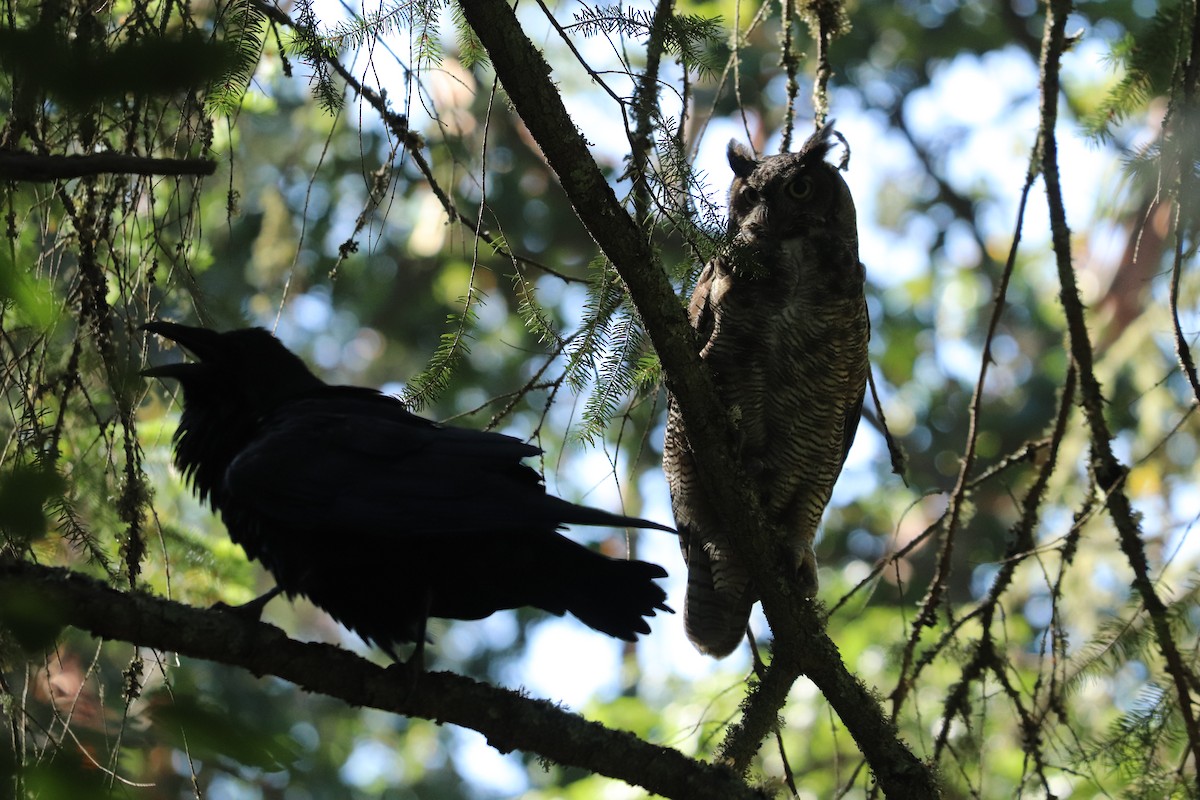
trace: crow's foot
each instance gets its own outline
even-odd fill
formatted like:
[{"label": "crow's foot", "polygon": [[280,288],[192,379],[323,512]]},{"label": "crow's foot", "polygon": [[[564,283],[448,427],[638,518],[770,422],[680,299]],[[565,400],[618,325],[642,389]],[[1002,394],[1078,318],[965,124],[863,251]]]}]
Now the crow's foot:
[{"label": "crow's foot", "polygon": [[257,598],[241,605],[230,605],[223,602],[219,602],[213,605],[212,609],[229,612],[248,619],[260,620],[264,609],[267,603],[283,591],[280,587],[276,587]]}]

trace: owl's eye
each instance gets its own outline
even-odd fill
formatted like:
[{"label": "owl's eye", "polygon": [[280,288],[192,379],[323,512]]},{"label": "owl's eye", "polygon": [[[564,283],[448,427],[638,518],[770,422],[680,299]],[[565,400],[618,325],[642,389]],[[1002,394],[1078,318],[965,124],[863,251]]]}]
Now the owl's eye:
[{"label": "owl's eye", "polygon": [[741,199],[748,205],[755,205],[760,201],[761,197],[760,193],[752,187],[746,186],[741,192]]},{"label": "owl's eye", "polygon": [[811,177],[805,176],[799,176],[794,180],[787,184],[787,191],[790,196],[799,200],[807,200],[812,196],[814,188],[814,183]]}]

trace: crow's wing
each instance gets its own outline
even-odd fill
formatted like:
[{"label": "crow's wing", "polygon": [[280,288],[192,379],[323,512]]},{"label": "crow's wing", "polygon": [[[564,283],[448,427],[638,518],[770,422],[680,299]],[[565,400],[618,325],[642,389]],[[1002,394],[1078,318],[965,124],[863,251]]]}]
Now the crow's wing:
[{"label": "crow's wing", "polygon": [[226,497],[242,511],[300,531],[354,530],[359,534],[401,530],[410,535],[499,532],[539,526],[552,530],[562,520],[554,498],[547,498],[537,472],[519,462],[540,452],[539,448],[501,434],[443,427],[412,414],[391,398],[329,394],[288,404],[262,422],[259,433],[230,464],[225,474]]}]

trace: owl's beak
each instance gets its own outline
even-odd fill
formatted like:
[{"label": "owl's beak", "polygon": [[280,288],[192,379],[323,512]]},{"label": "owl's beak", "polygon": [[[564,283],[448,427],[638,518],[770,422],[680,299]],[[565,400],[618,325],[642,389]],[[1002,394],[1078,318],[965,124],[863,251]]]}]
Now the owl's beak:
[{"label": "owl's beak", "polygon": [[767,237],[769,233],[769,222],[767,209],[765,204],[760,204],[752,208],[741,224],[741,238],[748,244],[756,244]]}]

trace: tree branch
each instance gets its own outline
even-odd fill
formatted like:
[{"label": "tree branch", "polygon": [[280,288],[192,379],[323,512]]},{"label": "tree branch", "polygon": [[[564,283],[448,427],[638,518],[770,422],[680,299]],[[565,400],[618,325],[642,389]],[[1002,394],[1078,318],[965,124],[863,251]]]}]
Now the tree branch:
[{"label": "tree branch", "polygon": [[736,772],[745,773],[760,744],[772,729],[779,725],[778,710],[784,705],[791,687],[800,675],[796,664],[773,658],[759,682],[753,684],[742,706],[742,718],[729,729],[719,749],[719,759],[731,765]]},{"label": "tree branch", "polygon": [[[1020,197],[1012,243],[993,298],[992,309],[980,358],[980,366],[968,413],[968,434],[955,485],[950,495],[937,557],[935,574],[923,600],[903,652],[900,678],[892,695],[893,715],[898,712],[914,683],[906,679],[924,629],[931,628],[936,624],[938,611],[947,592],[955,541],[962,528],[965,507],[967,503],[969,478],[975,464],[982,407],[988,370],[993,361],[992,347],[1007,301],[1007,291],[1016,263],[1028,199],[1038,171],[1036,157],[1032,157]],[[941,748],[935,747],[935,755]]]},{"label": "tree branch", "polygon": [[560,764],[577,767],[646,788],[657,795],[680,798],[764,798],[725,767],[697,762],[672,749],[644,742],[629,732],[609,729],[549,702],[445,672],[420,674],[415,692],[395,669],[381,667],[337,646],[293,641],[276,627],[222,611],[195,608],[138,592],[123,592],[77,572],[0,559],[0,622],[12,627],[32,621],[19,610],[37,609],[42,625],[70,625],[98,637],[236,666],[259,676],[270,675],[292,682],[306,691],[335,697],[352,704],[479,730],[500,753],[518,750],[536,753]]},{"label": "tree branch", "polygon": [[215,172],[216,162],[209,159],[190,159],[156,158],[117,153],[103,153],[87,155],[44,155],[14,151],[0,151],[0,180],[43,183],[106,174],[128,174],[170,176],[208,176]]},{"label": "tree branch", "polygon": [[635,219],[645,225],[650,217],[652,197],[647,175],[654,144],[655,117],[659,107],[659,73],[668,23],[674,11],[674,0],[658,0],[650,26],[650,33],[646,48],[646,66],[637,83],[632,102],[636,127],[634,134],[631,138],[631,149],[628,173],[634,184],[632,192],[635,209]]},{"label": "tree branch", "polygon": [[[733,452],[726,412],[719,404],[711,376],[701,364],[694,335],[658,257],[605,180],[552,81],[550,66],[522,31],[514,11],[504,0],[461,0],[463,14],[483,44],[511,101],[557,176],[576,213],[624,281],[662,363],[667,383],[678,403],[704,490],[730,530],[739,530],[739,555],[761,579],[762,604],[775,636],[775,659],[785,676],[790,670],[810,677],[834,707],[869,762],[889,798],[927,798],[939,796],[930,768],[918,760],[897,736],[892,723],[866,688],[847,671],[833,642],[827,637],[817,606],[794,589],[781,566],[789,561],[779,551],[779,542],[764,525],[759,502]],[[743,720],[774,720],[775,705],[771,715],[748,708]],[[746,730],[755,747],[770,730]],[[786,690],[754,695],[782,703]]]},{"label": "tree branch", "polygon": [[1117,530],[1120,547],[1134,573],[1133,585],[1151,619],[1155,640],[1164,658],[1166,670],[1174,685],[1179,711],[1188,739],[1188,748],[1194,763],[1200,763],[1200,722],[1196,717],[1191,688],[1194,676],[1172,635],[1167,606],[1158,595],[1151,579],[1139,520],[1125,491],[1124,480],[1127,470],[1116,457],[1111,446],[1112,435],[1104,411],[1103,393],[1094,371],[1093,351],[1072,263],[1070,233],[1067,223],[1057,163],[1057,145],[1055,129],[1060,88],[1059,78],[1060,60],[1067,47],[1065,25],[1072,8],[1071,0],[1050,0],[1045,23],[1041,72],[1041,127],[1039,137],[1054,251],[1060,283],[1060,297],[1067,322],[1070,351],[1078,371],[1081,404],[1089,427],[1092,471],[1096,482],[1105,495],[1105,505]]}]

